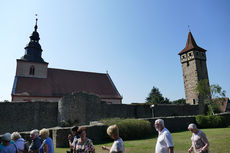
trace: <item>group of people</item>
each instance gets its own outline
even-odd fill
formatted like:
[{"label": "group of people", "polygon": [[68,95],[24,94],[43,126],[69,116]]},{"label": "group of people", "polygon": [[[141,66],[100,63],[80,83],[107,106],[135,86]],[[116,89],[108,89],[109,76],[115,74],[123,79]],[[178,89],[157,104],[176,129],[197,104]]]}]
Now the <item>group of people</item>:
[{"label": "group of people", "polygon": [[54,153],[54,148],[52,139],[49,136],[49,130],[44,128],[45,129],[40,130],[40,132],[36,129],[32,130],[30,133],[30,137],[32,141],[30,145],[28,145],[18,132],[13,132],[12,134],[8,133],[6,133],[2,136],[0,146],[0,153]]},{"label": "group of people", "polygon": [[[173,153],[174,151],[174,146],[172,136],[168,129],[164,127],[164,121],[161,119],[157,119],[155,122],[155,127],[158,132],[158,136],[156,145],[155,149],[155,153]],[[188,151],[190,153],[193,151],[196,153],[209,153],[209,148],[208,150],[209,144],[208,139],[203,131],[199,130],[195,124],[191,123],[188,127],[188,130],[192,132],[192,136],[191,138],[192,144]]]},{"label": "group of people", "polygon": [[[49,130],[45,128],[39,131],[35,129],[30,132],[30,137],[32,142],[27,149],[26,144],[25,146],[25,141],[18,132],[9,133],[5,133],[2,137],[0,145],[0,153],[54,153],[54,148],[52,139],[49,136]],[[78,127],[76,126],[72,128],[72,134],[68,135],[68,138],[70,149],[67,153],[95,153],[95,149],[92,140],[86,137],[87,131],[86,127]],[[158,118],[155,122],[155,128],[158,132],[158,136],[156,145],[155,149],[155,153],[174,153],[174,146],[172,136],[168,129],[164,126],[164,120]],[[191,138],[192,144],[188,151],[190,153],[193,151],[196,153],[209,153],[209,143],[207,138],[204,132],[198,129],[196,125],[192,123],[193,124],[189,124],[188,129],[193,133]],[[123,139],[119,137],[119,130],[117,125],[112,125],[107,128],[107,133],[114,141],[111,147],[102,146],[101,148],[111,153],[124,153],[125,151]]]},{"label": "group of people", "polygon": [[[68,135],[68,138],[70,149],[71,150],[66,152],[69,153],[95,153],[95,149],[91,139],[90,141],[90,139],[86,137],[86,129],[85,127],[81,127],[79,128],[76,126],[72,128],[72,135]],[[124,143],[122,139],[122,138],[119,137],[119,130],[117,126],[118,125],[112,125],[107,128],[107,133],[114,141],[114,142],[111,148],[104,146],[102,146],[102,149],[107,151],[110,153],[124,153]],[[71,136],[73,135],[74,137]]]}]

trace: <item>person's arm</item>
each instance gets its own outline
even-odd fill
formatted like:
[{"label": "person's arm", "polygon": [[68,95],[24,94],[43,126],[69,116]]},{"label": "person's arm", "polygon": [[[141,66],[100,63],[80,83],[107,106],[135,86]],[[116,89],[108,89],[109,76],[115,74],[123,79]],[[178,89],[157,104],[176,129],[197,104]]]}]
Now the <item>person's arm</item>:
[{"label": "person's arm", "polygon": [[44,152],[45,153],[49,153],[48,146],[48,144],[44,144],[43,148]]},{"label": "person's arm", "polygon": [[190,153],[193,151],[193,146],[191,146],[188,151]]},{"label": "person's arm", "polygon": [[209,146],[209,143],[207,138],[205,134],[206,133],[202,133],[201,135],[201,139],[205,145],[205,147],[204,145],[201,149],[201,152],[207,150]]},{"label": "person's arm", "polygon": [[175,147],[169,147],[169,153],[175,153],[173,152],[174,148]]},{"label": "person's arm", "polygon": [[170,133],[166,133],[164,139],[168,147],[169,151],[169,153],[173,153],[174,147],[172,137]]},{"label": "person's arm", "polygon": [[107,147],[103,145],[102,148],[104,150],[110,151],[110,147]]},{"label": "person's arm", "polygon": [[72,144],[72,135],[70,133],[68,136],[68,140],[70,149],[74,149],[74,146]]}]

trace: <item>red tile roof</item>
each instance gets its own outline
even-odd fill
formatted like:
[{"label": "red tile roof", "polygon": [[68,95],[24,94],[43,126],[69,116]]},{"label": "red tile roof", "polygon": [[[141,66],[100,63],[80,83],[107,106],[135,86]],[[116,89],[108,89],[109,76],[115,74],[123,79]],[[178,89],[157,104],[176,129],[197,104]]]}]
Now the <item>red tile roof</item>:
[{"label": "red tile roof", "polygon": [[185,48],[180,52],[177,54],[180,55],[184,53],[192,50],[196,50],[204,52],[206,52],[206,50],[198,46],[195,41],[193,37],[191,32],[189,32]]},{"label": "red tile roof", "polygon": [[229,106],[230,108],[230,103],[229,98],[216,98],[212,100],[219,106],[219,107],[222,113],[223,112],[230,111],[230,110]]},{"label": "red tile roof", "polygon": [[17,82],[16,80],[16,85],[13,90],[12,95],[23,96],[31,96],[35,97],[39,96],[46,97],[61,97],[74,91],[82,91],[95,94],[99,96],[100,98],[117,99],[122,99],[122,98],[116,88],[109,76],[108,74],[98,73],[87,72],[77,71],[64,70],[58,69],[48,68],[48,71],[47,78],[43,79],[44,78],[38,78],[22,77],[16,76]]}]

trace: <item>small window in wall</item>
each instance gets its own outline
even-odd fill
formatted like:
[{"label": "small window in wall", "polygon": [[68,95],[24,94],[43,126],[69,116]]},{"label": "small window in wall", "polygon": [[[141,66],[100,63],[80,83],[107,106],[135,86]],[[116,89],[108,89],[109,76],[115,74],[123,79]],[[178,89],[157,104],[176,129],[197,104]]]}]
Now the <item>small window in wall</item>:
[{"label": "small window in wall", "polygon": [[202,56],[204,56],[204,53],[201,53]]},{"label": "small window in wall", "polygon": [[182,56],[183,60],[185,57],[186,56]]},{"label": "small window in wall", "polygon": [[187,68],[189,65],[189,61],[187,61]]},{"label": "small window in wall", "polygon": [[196,55],[199,55],[199,52],[196,52]]},{"label": "small window in wall", "polygon": [[35,67],[32,65],[30,68],[29,74],[32,75],[34,75],[35,71]]},{"label": "small window in wall", "polygon": [[192,56],[192,53],[189,53],[189,56]]},{"label": "small window in wall", "polygon": [[195,106],[195,99],[193,99],[193,103]]}]

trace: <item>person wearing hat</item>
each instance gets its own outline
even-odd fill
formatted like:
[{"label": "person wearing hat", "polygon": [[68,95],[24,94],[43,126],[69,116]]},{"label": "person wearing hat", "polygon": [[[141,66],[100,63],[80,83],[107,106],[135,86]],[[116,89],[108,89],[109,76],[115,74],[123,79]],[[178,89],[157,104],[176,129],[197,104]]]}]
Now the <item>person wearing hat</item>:
[{"label": "person wearing hat", "polygon": [[0,153],[18,153],[18,152],[17,148],[15,144],[12,144],[10,143],[11,139],[11,134],[10,133],[6,133],[2,136],[2,140],[4,147],[1,151]]}]

